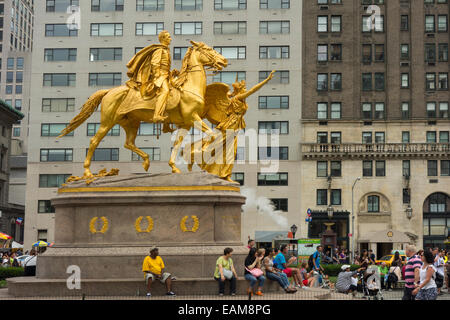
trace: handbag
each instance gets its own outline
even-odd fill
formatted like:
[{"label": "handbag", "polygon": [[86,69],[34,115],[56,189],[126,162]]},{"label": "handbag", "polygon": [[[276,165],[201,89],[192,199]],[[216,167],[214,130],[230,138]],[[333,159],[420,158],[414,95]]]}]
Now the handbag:
[{"label": "handbag", "polygon": [[253,275],[253,276],[257,278],[263,275],[263,271],[262,270],[258,268],[254,268],[251,270],[248,269],[248,268],[244,268],[249,272]]},{"label": "handbag", "polygon": [[231,270],[224,268],[222,269],[224,277],[229,280],[231,280],[233,278],[233,274]]}]

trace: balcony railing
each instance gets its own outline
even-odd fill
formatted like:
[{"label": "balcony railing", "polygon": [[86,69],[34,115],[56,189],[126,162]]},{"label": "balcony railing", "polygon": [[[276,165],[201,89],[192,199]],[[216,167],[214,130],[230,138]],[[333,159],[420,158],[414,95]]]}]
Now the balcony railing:
[{"label": "balcony railing", "polygon": [[450,157],[450,143],[382,143],[372,144],[358,143],[336,144],[305,143],[301,143],[302,158],[333,158],[372,157],[399,157],[403,158],[416,157]]}]

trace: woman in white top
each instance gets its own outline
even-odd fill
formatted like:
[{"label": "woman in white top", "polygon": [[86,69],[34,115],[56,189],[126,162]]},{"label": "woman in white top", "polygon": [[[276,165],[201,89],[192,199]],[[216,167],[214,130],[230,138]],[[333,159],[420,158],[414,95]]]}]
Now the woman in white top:
[{"label": "woman in white top", "polygon": [[425,250],[421,256],[421,260],[423,261],[423,265],[420,269],[420,285],[416,284],[415,283],[416,287],[412,293],[412,295],[416,295],[416,300],[436,300],[437,296],[437,286],[435,282],[435,274],[436,270],[433,265],[434,261],[434,256],[430,250]]}]

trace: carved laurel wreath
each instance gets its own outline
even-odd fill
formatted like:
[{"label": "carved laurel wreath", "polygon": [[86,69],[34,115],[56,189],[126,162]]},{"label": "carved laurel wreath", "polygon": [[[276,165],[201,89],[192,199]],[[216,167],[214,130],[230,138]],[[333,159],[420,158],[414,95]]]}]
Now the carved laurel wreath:
[{"label": "carved laurel wreath", "polygon": [[190,217],[194,220],[194,224],[191,230],[188,230],[186,226],[186,221],[188,218],[188,216],[186,216],[182,218],[180,223],[180,227],[183,232],[195,232],[198,230],[199,226],[199,220],[197,216],[192,216]]},{"label": "carved laurel wreath", "polygon": [[148,226],[146,230],[142,230],[140,226],[141,225],[141,221],[145,217],[141,216],[137,218],[135,222],[135,228],[138,233],[148,233],[152,231],[154,224],[153,220],[150,216],[146,216],[146,218],[148,222]]},{"label": "carved laurel wreath", "polygon": [[98,219],[98,217],[95,217],[91,219],[89,226],[90,232],[93,234],[100,233],[104,234],[108,229],[108,227],[109,223],[107,218],[105,217],[101,217],[100,219],[102,220],[103,224],[100,230],[96,230],[95,225],[95,224]]}]

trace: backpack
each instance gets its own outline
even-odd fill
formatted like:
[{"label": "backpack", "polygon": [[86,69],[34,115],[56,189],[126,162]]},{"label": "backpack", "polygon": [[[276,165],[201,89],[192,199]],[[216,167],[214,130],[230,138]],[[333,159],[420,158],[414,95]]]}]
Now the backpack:
[{"label": "backpack", "polygon": [[314,253],[310,255],[308,261],[308,266],[310,270],[314,269],[314,262],[313,264],[314,254],[316,253]]}]

